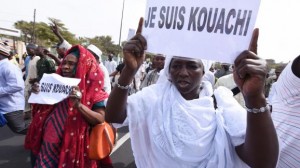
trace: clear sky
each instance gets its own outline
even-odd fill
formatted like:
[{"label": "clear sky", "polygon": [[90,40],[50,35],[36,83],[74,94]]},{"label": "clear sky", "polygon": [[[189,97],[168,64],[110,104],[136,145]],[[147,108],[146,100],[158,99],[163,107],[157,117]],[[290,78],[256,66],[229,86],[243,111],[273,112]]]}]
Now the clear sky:
[{"label": "clear sky", "polygon": [[[5,27],[12,28],[13,23],[19,20],[32,21],[34,8],[37,10],[36,17],[36,22],[49,22],[47,18],[51,17],[61,20],[72,33],[76,34],[77,37],[91,37],[103,35],[107,35],[112,36],[114,42],[118,44],[119,40],[120,26],[122,11],[122,6],[123,0],[49,0],[5,0],[1,1],[0,20],[0,27]],[[259,56],[263,58],[271,58],[276,60],[276,62],[287,62],[300,54],[300,26],[298,10],[300,4],[300,0],[261,0],[261,4],[256,26],[260,28],[260,35],[258,45]],[[146,0],[125,0],[123,24],[121,41],[126,40],[129,28],[136,29],[139,17],[144,16]]]}]

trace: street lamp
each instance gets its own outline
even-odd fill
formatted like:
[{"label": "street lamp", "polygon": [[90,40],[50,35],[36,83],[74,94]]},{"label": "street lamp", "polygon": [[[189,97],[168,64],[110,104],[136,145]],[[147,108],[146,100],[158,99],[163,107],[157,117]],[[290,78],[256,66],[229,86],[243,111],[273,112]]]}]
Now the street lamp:
[{"label": "street lamp", "polygon": [[119,38],[119,46],[121,46],[121,41],[122,27],[123,18],[124,8],[125,0],[123,0],[122,12],[121,21],[120,29]]}]

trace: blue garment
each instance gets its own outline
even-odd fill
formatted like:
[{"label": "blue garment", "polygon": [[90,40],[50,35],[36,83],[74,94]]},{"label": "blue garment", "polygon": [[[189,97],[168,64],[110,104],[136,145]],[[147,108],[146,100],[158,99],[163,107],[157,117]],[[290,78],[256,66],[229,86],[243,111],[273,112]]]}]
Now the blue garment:
[{"label": "blue garment", "polygon": [[3,115],[10,112],[14,112],[20,110],[24,110],[25,104],[24,91],[24,87],[25,85],[22,77],[22,73],[20,69],[9,61],[8,59],[4,59],[0,61],[0,111]]},{"label": "blue garment", "polygon": [[0,127],[2,127],[6,125],[7,124],[7,120],[6,119],[2,113],[0,113]]},{"label": "blue garment", "polygon": [[29,62],[30,62],[31,56],[27,55],[24,61],[25,69],[25,79],[27,78],[28,72],[28,68],[29,70],[28,66]]}]

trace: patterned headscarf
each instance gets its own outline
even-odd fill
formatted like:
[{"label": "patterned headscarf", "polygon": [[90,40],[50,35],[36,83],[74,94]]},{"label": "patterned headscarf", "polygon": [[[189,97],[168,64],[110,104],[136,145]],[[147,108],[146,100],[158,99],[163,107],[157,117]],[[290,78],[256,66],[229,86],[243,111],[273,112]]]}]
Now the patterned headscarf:
[{"label": "patterned headscarf", "polygon": [[[71,54],[78,58],[79,58],[79,54],[80,56],[79,51],[77,48],[76,50],[72,50],[72,52],[68,54]],[[73,75],[75,75],[76,74],[77,64],[72,71]]]},{"label": "patterned headscarf", "polygon": [[[70,101],[68,101],[69,107],[67,112],[68,116],[65,125],[60,157],[58,167],[63,167],[64,164],[73,167],[96,167],[96,161],[90,160],[88,156],[89,139],[89,135],[90,125],[75,108],[73,109]],[[93,105],[98,102],[102,101],[108,97],[107,93],[103,92],[104,80],[104,74],[101,70],[96,61],[93,55],[89,52],[83,47],[79,45],[73,47],[68,51],[66,55],[71,53],[75,50],[79,50],[79,57],[77,65],[75,78],[79,78],[82,80],[79,84],[80,91],[82,92],[82,96],[81,103],[91,109]],[[33,119],[27,134],[25,141],[25,148],[31,150],[34,154],[38,154],[41,146],[43,134],[42,129],[45,122],[48,116],[52,111],[55,105],[34,105],[32,111]],[[62,65],[57,69],[57,74],[62,74]]]},{"label": "patterned headscarf", "polygon": [[10,56],[10,50],[11,52],[10,48],[7,43],[3,42],[0,42],[0,54],[7,57]]}]

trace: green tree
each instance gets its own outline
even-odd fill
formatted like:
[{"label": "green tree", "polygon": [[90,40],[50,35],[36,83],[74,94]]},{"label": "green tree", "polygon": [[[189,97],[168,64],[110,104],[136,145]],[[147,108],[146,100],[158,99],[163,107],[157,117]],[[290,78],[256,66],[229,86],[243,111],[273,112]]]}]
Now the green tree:
[{"label": "green tree", "polygon": [[[62,24],[62,21],[58,19],[52,18],[47,18],[49,19],[51,23],[50,24],[54,23],[55,22],[58,26],[60,28],[60,32],[64,39],[68,41],[69,43],[74,44],[79,44],[80,40],[77,39],[75,35],[76,34],[71,33],[65,26],[63,22]],[[56,41],[58,42],[58,40],[56,37]]]},{"label": "green tree", "polygon": [[18,22],[14,23],[14,27],[17,29],[19,29],[22,33],[21,39],[22,38],[23,38],[25,43],[32,42],[33,40],[33,26],[32,22],[27,22],[22,20],[20,21],[16,21]]},{"label": "green tree", "polygon": [[80,37],[78,38],[79,44],[80,44],[86,47],[90,44],[89,39],[90,38]]},{"label": "green tree", "polygon": [[[35,39],[36,43],[40,45],[48,46],[48,47],[56,44],[60,41],[59,40],[52,31],[49,26],[49,24],[53,24],[55,22],[58,26],[60,30],[60,33],[63,37],[65,39],[70,43],[74,45],[75,44],[80,44],[86,46],[90,44],[93,44],[102,50],[103,54],[106,55],[110,53],[117,55],[121,52],[122,49],[121,46],[115,44],[112,40],[111,36],[96,36],[92,38],[79,37],[78,40],[73,33],[69,32],[67,28],[65,26],[60,20],[53,18],[49,18],[50,23],[48,24],[43,22],[39,22],[35,24],[35,38],[33,38],[33,23],[31,22],[21,21],[17,21],[15,24],[15,28],[21,30],[22,34],[22,38],[24,39],[25,43],[31,42]],[[123,41],[122,46],[124,43]]]},{"label": "green tree", "polygon": [[56,39],[55,35],[53,34],[51,30],[47,24],[43,22],[40,22],[36,24],[35,32],[35,36],[36,42],[37,44],[45,46],[49,46],[53,45],[53,43]]},{"label": "green tree", "polygon": [[97,36],[93,38],[88,38],[88,40],[87,40],[89,44],[92,44],[96,46],[101,49],[101,50],[105,55],[111,53],[115,55],[118,55],[120,53],[121,49],[122,48],[118,45],[114,44],[111,37],[109,36]]},{"label": "green tree", "polygon": [[[33,22],[28,22],[24,21],[20,20],[22,21],[17,21],[14,25],[16,29],[19,29],[22,33],[22,39],[23,37],[25,43],[31,42],[35,42],[40,45],[43,45],[48,47],[57,44],[59,40],[58,39],[54,34],[47,23],[43,22],[39,22],[35,23],[35,31],[33,31]],[[52,18],[48,18],[51,22],[55,21],[59,26],[62,35],[69,43],[74,44],[78,44],[79,41],[76,39],[75,35],[68,31],[68,30],[60,20]],[[35,38],[33,36],[34,34]]]}]

